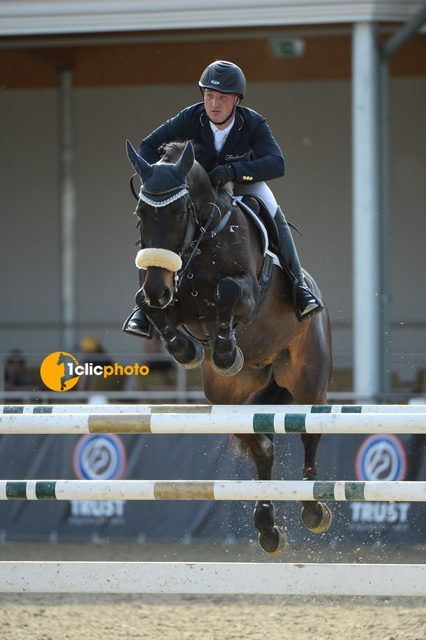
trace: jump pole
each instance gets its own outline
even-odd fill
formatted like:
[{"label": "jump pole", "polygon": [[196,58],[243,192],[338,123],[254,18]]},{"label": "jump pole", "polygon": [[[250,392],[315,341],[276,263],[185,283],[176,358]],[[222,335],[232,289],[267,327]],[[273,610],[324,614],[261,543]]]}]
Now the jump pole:
[{"label": "jump pole", "polygon": [[426,404],[420,405],[239,405],[175,404],[170,405],[162,404],[145,405],[141,404],[126,404],[122,405],[116,404],[98,405],[76,404],[41,405],[0,405],[0,414],[37,414],[104,413],[149,413],[259,413],[286,412],[309,413],[361,413],[365,414],[376,413],[426,413]]},{"label": "jump pole", "polygon": [[191,413],[101,413],[23,414],[7,413],[0,415],[0,434],[77,434],[100,433],[124,433],[195,434],[266,433],[359,434],[391,433],[396,434],[426,434],[426,413],[399,414],[395,413],[372,413],[367,415],[360,413],[299,413],[293,412],[284,412],[276,411],[267,413],[247,412],[233,413],[229,412]]},{"label": "jump pole", "polygon": [[0,592],[41,593],[102,593],[213,594],[280,595],[383,596],[426,596],[426,565],[386,564],[304,564],[171,562],[59,562],[13,561],[0,563]]},{"label": "jump pole", "polygon": [[3,479],[0,483],[0,500],[167,500],[236,500],[309,501],[317,500],[336,501],[352,501],[426,502],[426,482],[414,481],[272,481],[186,480],[15,480],[9,481]]},{"label": "jump pole", "polygon": [[[209,563],[59,562],[0,562],[0,592],[127,593],[249,594],[305,595],[426,596],[426,565]],[[378,433],[425,433],[425,407],[412,405],[320,406],[311,405],[292,407],[243,407],[177,406],[101,405],[87,412],[87,405],[0,406],[0,433],[100,433],[104,432],[133,433],[274,433]],[[100,493],[99,481],[25,481],[4,481],[0,483],[0,499],[110,499],[118,492],[117,499],[189,499],[358,500],[415,501],[426,500],[426,482],[313,482],[217,481],[114,481]],[[346,420],[364,413],[370,413],[368,424],[361,420]],[[332,422],[333,428],[325,427],[320,414],[327,414],[327,423]],[[232,421],[232,429],[223,430],[223,420]],[[203,422],[201,429],[191,430],[195,423]],[[236,415],[248,414],[238,419],[238,430],[236,423]],[[195,411],[196,421],[191,420],[191,411]],[[155,420],[157,410],[160,414],[161,422]],[[221,420],[211,420],[217,412]],[[403,413],[403,420],[398,420],[398,413]]]}]

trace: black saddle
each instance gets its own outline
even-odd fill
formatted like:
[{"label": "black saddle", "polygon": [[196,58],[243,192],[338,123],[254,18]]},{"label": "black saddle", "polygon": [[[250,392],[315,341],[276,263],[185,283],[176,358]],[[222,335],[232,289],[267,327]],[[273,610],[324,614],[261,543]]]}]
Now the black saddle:
[{"label": "black saddle", "polygon": [[244,195],[242,198],[242,202],[256,214],[265,226],[268,235],[269,243],[269,248],[274,252],[279,248],[279,240],[278,231],[274,220],[261,199],[253,195]]}]

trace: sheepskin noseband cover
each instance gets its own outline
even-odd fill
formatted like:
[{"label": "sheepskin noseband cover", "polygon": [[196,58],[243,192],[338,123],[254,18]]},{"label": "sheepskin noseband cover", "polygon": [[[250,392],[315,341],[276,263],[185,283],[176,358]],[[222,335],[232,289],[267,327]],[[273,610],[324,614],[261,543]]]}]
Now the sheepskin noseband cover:
[{"label": "sheepskin noseband cover", "polygon": [[170,250],[158,248],[146,248],[139,251],[137,254],[135,262],[137,267],[141,269],[146,269],[149,267],[158,267],[163,268],[172,272],[176,272],[180,270],[182,266],[182,260],[178,254]]}]

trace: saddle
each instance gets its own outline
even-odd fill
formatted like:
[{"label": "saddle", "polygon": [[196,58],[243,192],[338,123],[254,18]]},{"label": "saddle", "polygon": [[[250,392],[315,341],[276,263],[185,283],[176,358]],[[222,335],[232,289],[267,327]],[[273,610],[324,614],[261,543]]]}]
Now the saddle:
[{"label": "saddle", "polygon": [[268,248],[275,253],[275,252],[279,246],[279,240],[277,228],[274,220],[271,216],[261,199],[252,195],[243,195],[240,202],[243,204],[260,219],[266,230],[268,239]]},{"label": "saddle", "polygon": [[[237,196],[238,201],[243,205],[243,210],[250,215],[252,220],[257,224],[260,233],[264,241],[264,262],[262,270],[259,276],[259,282],[261,289],[261,300],[265,293],[272,273],[272,269],[274,264],[278,265],[286,275],[292,287],[293,303],[294,308],[297,309],[297,282],[280,249],[280,244],[278,230],[275,222],[261,199],[254,195],[246,195],[239,197]],[[301,235],[300,231],[293,224],[288,223],[295,231]]]},{"label": "saddle", "polygon": [[264,262],[260,273],[258,279],[260,290],[260,300],[261,302],[267,290],[272,274],[274,264],[282,268],[278,255],[279,240],[278,231],[275,222],[266,208],[261,199],[251,195],[245,195],[241,197],[237,197],[237,200],[243,205],[242,209],[250,216],[257,226],[263,242]]}]

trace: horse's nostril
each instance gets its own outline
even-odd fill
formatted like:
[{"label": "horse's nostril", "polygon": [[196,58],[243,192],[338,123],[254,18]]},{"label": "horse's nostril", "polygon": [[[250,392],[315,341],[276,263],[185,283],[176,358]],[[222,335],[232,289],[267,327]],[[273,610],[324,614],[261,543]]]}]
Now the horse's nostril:
[{"label": "horse's nostril", "polygon": [[170,289],[166,286],[162,294],[159,299],[159,303],[160,302],[162,307],[167,306],[170,302],[172,297]]},{"label": "horse's nostril", "polygon": [[167,286],[162,289],[161,293],[157,293],[154,288],[152,291],[150,287],[144,286],[144,298],[146,303],[151,307],[164,308],[171,302],[172,298],[172,293],[171,289]]},{"label": "horse's nostril", "polygon": [[144,297],[144,301],[148,306],[152,306],[150,297],[146,294],[146,291]]}]

